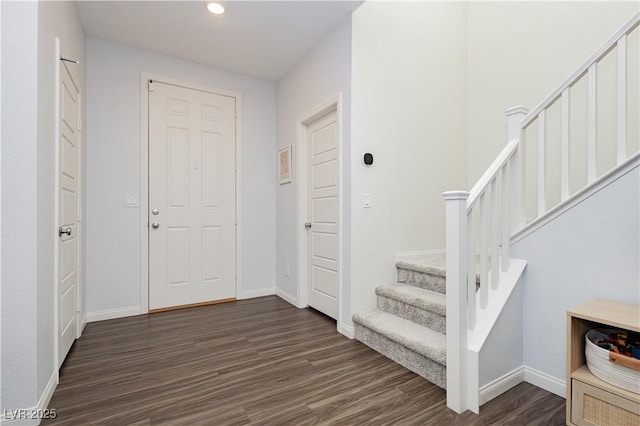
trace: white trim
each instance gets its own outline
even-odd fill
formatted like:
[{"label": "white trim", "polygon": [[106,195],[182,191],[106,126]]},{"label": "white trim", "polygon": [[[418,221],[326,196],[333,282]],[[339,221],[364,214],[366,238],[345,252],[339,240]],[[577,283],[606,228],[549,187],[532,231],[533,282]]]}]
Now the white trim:
[{"label": "white trim", "polygon": [[343,298],[344,291],[342,271],[343,271],[343,219],[342,215],[343,205],[343,190],[342,121],[342,93],[338,92],[297,120],[297,185],[298,204],[297,209],[297,263],[298,297],[296,307],[301,308],[308,306],[307,281],[307,234],[304,225],[308,216],[307,201],[307,153],[306,144],[307,126],[319,118],[335,110],[338,129],[338,137],[336,151],[338,166],[338,220],[339,226],[338,269],[337,273],[338,279],[338,314],[336,319],[338,332],[344,315]]},{"label": "white trim", "polygon": [[250,290],[244,291],[238,299],[247,299],[267,296],[274,295],[276,294],[276,290],[275,287],[269,287],[265,288],[253,290]]},{"label": "white trim", "polygon": [[236,242],[236,269],[235,286],[237,299],[243,298],[242,281],[242,177],[241,169],[242,137],[241,131],[242,115],[242,97],[240,93],[220,89],[181,80],[166,77],[146,72],[141,72],[140,79],[141,112],[140,123],[141,170],[140,179],[140,214],[141,262],[140,305],[138,313],[149,313],[149,302],[148,298],[149,284],[148,267],[149,263],[148,250],[148,114],[149,110],[147,81],[154,80],[176,86],[212,93],[219,95],[235,98],[236,102],[235,139],[235,145],[236,151],[235,156],[236,198],[235,202]]},{"label": "white trim", "polygon": [[512,245],[526,237],[584,201],[606,187],[640,166],[640,151],[614,169],[607,173],[591,184],[579,191],[562,203],[549,210],[542,216],[529,223],[522,229],[515,233],[511,238]]},{"label": "white trim", "polygon": [[[35,407],[29,408],[22,410],[27,413],[34,412],[41,412],[47,408],[57,386],[59,382],[58,368],[55,368],[46,386]],[[10,426],[8,425],[32,426],[30,425],[38,426],[42,420],[37,418],[7,419],[0,417],[0,424]]]},{"label": "white trim", "polygon": [[92,322],[107,320],[126,317],[138,315],[147,313],[142,311],[140,306],[132,306],[128,307],[111,309],[93,312],[89,312],[87,315],[87,322],[91,323]]},{"label": "white trim", "polygon": [[521,366],[487,384],[480,387],[479,392],[479,402],[481,406],[498,396],[504,393],[525,380],[525,366]]},{"label": "white trim", "polygon": [[[61,76],[60,72],[61,44],[60,37],[55,37],[55,96],[54,139],[55,164],[54,168],[55,172],[54,177],[54,221],[55,227],[59,227],[59,187],[60,139],[60,92]],[[59,238],[54,238],[53,259],[54,293],[55,297],[54,306],[54,320],[52,323],[54,330],[54,359],[56,371],[60,367],[59,358],[59,266]]]},{"label": "white trim", "polygon": [[533,368],[525,366],[524,369],[524,380],[529,383],[561,397],[566,399],[566,384],[565,380],[560,379]]},{"label": "white trim", "polygon": [[59,382],[59,373],[56,368],[52,373],[51,377],[40,398],[37,405],[38,409],[43,410],[47,408],[57,386]]},{"label": "white trim", "polygon": [[354,327],[345,323],[341,323],[338,327],[338,332],[342,334],[350,339],[354,339],[355,337],[355,331]]},{"label": "white trim", "polygon": [[297,307],[299,307],[298,305],[297,298],[284,290],[280,289],[281,288],[276,288],[275,291],[275,295],[279,297],[289,303]]},{"label": "white trim", "polygon": [[79,335],[81,336],[88,322],[88,316],[86,312],[85,315],[81,318],[79,328]]},{"label": "white trim", "polygon": [[438,249],[434,250],[413,251],[405,252],[397,252],[395,258],[397,262],[403,261],[406,262],[415,262],[426,261],[433,257],[444,256],[446,253],[446,249]]},{"label": "white trim", "polygon": [[76,237],[78,242],[77,247],[77,262],[76,267],[77,279],[76,284],[77,288],[76,297],[76,320],[77,332],[76,339],[80,338],[84,327],[81,316],[83,308],[82,304],[83,296],[85,291],[84,282],[82,279],[84,266],[82,261],[84,246],[83,242],[84,234],[84,219],[83,204],[84,200],[83,195],[84,188],[83,181],[83,174],[84,164],[82,160],[84,155],[85,144],[83,120],[84,120],[82,99],[85,94],[79,91],[77,103],[78,110],[77,125],[77,144],[78,148],[77,167],[77,205],[76,226],[77,230]]}]

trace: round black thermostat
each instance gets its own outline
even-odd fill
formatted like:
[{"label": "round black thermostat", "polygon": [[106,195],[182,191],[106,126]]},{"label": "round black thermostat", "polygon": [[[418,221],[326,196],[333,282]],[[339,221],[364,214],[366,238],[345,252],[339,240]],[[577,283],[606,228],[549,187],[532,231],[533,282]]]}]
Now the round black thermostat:
[{"label": "round black thermostat", "polygon": [[363,160],[365,165],[372,165],[373,163],[373,155],[370,153],[365,153],[364,156]]}]

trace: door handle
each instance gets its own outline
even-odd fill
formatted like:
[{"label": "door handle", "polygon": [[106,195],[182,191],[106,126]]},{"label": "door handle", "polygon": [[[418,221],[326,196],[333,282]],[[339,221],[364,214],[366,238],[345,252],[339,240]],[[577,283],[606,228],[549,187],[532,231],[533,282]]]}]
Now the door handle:
[{"label": "door handle", "polygon": [[151,226],[153,226],[151,227],[155,229],[159,228],[160,225],[159,222],[152,222]]},{"label": "door handle", "polygon": [[310,229],[312,226],[313,225],[309,222],[306,222],[304,225],[306,229]]},{"label": "door handle", "polygon": [[67,236],[71,236],[72,232],[72,228],[71,227],[67,227],[66,229],[62,227],[59,227],[59,237],[61,237],[66,234]]}]

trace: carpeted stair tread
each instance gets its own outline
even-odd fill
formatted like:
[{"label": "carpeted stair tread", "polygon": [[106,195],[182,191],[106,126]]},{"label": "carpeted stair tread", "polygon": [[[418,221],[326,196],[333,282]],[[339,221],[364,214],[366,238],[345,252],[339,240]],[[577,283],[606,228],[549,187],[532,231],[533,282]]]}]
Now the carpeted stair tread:
[{"label": "carpeted stair tread", "polygon": [[[400,261],[396,262],[396,268],[408,270],[440,277],[446,278],[446,265],[443,259],[439,259],[428,263],[422,262]],[[479,272],[476,272],[476,279],[479,284],[480,281],[480,276]],[[479,271],[479,260],[477,257],[476,262],[476,271]]]},{"label": "carpeted stair tread", "polygon": [[446,275],[446,267],[438,265],[433,265],[419,262],[399,261],[396,263],[396,267],[401,269],[405,269],[417,272],[438,276],[445,277]]},{"label": "carpeted stair tread", "polygon": [[354,314],[353,321],[387,338],[392,341],[432,360],[442,365],[446,365],[446,339],[445,335],[410,321],[377,309],[373,309],[365,312]]},{"label": "carpeted stair tread", "polygon": [[401,284],[389,284],[376,287],[376,295],[385,297],[399,301],[423,310],[429,311],[442,316],[446,316],[446,297],[444,294],[429,290],[409,285]]}]

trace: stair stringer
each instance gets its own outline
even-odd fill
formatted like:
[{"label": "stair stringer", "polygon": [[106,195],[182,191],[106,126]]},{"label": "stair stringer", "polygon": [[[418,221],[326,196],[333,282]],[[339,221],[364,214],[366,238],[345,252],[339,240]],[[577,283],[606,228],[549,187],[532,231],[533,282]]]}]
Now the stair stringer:
[{"label": "stair stringer", "polygon": [[[485,309],[481,309],[479,299],[476,306],[477,322],[474,330],[468,332],[467,350],[468,382],[468,393],[467,397],[468,409],[479,414],[479,406],[489,400],[481,394],[480,371],[487,371],[483,361],[487,354],[501,354],[508,358],[508,354],[498,350],[500,345],[505,345],[502,341],[489,338],[494,331],[511,330],[515,327],[502,327],[513,315],[503,315],[510,302],[514,302],[517,306],[522,306],[517,300],[511,300],[514,292],[527,265],[527,261],[520,259],[511,259],[509,270],[500,273],[498,289],[489,289],[489,303]],[[483,375],[483,382],[493,381],[507,372],[503,372],[494,378]],[[499,362],[494,355],[489,362]],[[516,343],[521,350],[522,344],[520,339]],[[492,398],[500,394],[493,391]],[[521,333],[521,326],[517,331]],[[503,365],[509,364],[503,361]],[[501,393],[509,389],[505,388]],[[519,365],[523,364],[521,359]]]}]

